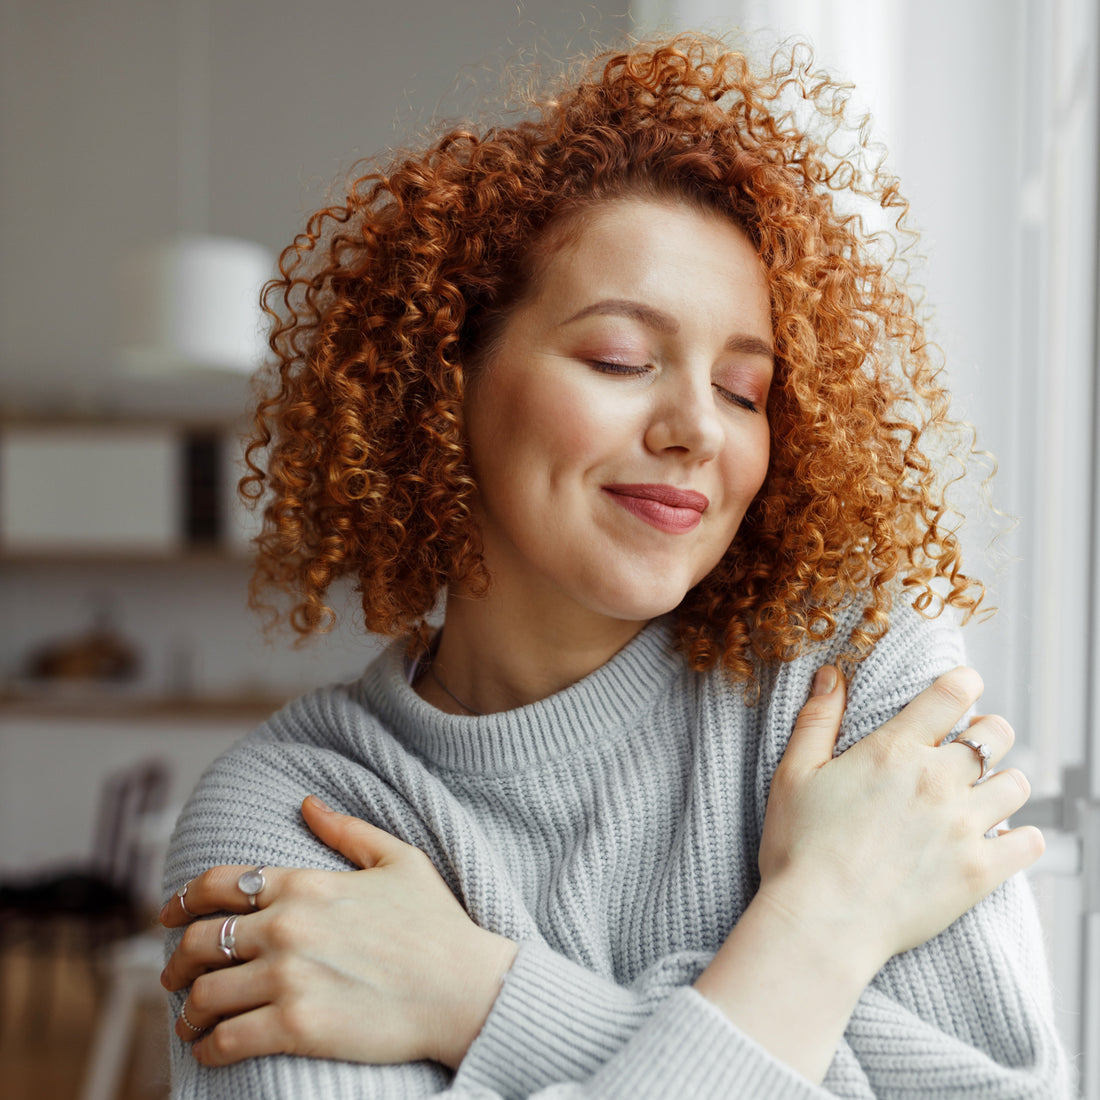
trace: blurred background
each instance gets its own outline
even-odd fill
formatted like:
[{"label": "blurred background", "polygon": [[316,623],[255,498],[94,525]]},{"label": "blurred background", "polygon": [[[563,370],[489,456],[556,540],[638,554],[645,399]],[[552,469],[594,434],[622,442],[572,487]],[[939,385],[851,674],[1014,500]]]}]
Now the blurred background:
[{"label": "blurred background", "polygon": [[[310,0],[0,0],[0,1097],[159,1097],[167,1094],[157,943],[148,919],[159,903],[158,862],[177,810],[208,761],[288,698],[317,683],[356,676],[378,647],[348,623],[306,650],[264,640],[245,603],[252,518],[233,501],[258,319],[249,302],[282,248],[358,159],[412,142],[437,117],[473,117],[500,98],[502,73],[531,61],[547,68],[629,32],[698,27],[737,34],[761,57],[789,34],[809,39],[822,66],[850,80],[912,203],[925,257],[916,267],[959,406],[999,465],[991,502],[1019,521],[1008,533],[994,514],[978,515],[966,538],[972,567],[989,582],[997,616],[968,630],[970,657],[987,682],[982,708],[1009,716],[1036,795],[1026,814],[1046,829],[1049,851],[1032,873],[1051,951],[1059,1026],[1083,1073],[1083,1095],[1100,1099],[1100,620],[1097,358],[1098,11],[1094,0],[600,0],[465,0]],[[981,508],[975,491],[958,505],[972,515]]]}]

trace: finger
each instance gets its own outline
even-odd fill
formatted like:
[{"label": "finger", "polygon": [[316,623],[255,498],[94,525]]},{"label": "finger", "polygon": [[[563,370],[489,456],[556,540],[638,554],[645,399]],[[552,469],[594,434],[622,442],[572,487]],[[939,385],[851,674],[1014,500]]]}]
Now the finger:
[{"label": "finger", "polygon": [[991,772],[1010,750],[1015,738],[1014,730],[1005,719],[996,715],[987,715],[972,723],[963,735],[953,736],[940,747],[951,751],[958,760],[964,782],[970,785],[987,782]]},{"label": "finger", "polygon": [[208,1028],[192,1023],[185,1003],[181,1008],[174,1025],[175,1034],[184,1042],[196,1042]]},{"label": "finger", "polygon": [[[168,927],[178,927],[189,923],[197,917],[219,912],[233,912],[245,914],[254,911],[247,894],[237,883],[243,874],[257,871],[256,865],[222,865],[210,869],[190,880],[187,885],[185,898],[181,899],[178,893],[168,900],[160,915],[161,923]],[[262,889],[256,895],[256,908],[263,908],[278,897],[284,869],[265,866],[262,872],[264,883]]]},{"label": "finger", "polygon": [[1016,813],[1027,801],[1030,796],[1030,785],[1025,775],[1017,769],[1011,768],[993,775],[974,788],[972,798],[972,804],[984,831],[988,831]]},{"label": "finger", "polygon": [[302,816],[313,833],[329,847],[341,853],[361,868],[367,869],[394,859],[411,846],[392,834],[365,821],[333,810],[317,797],[310,795],[302,803]]},{"label": "finger", "polygon": [[971,668],[960,666],[941,676],[928,688],[923,691],[881,728],[894,735],[901,734],[921,743],[933,746],[940,744],[946,735],[960,720],[981,695],[983,688],[981,677]]},{"label": "finger", "polygon": [[284,1028],[284,1012],[273,1005],[267,1004],[253,1010],[224,1019],[192,1046],[192,1054],[201,1064],[209,1066],[224,1066],[249,1058],[278,1053],[294,1053],[291,1040]]},{"label": "finger", "polygon": [[991,766],[1003,759],[1014,744],[1015,732],[1010,723],[1002,716],[995,714],[989,714],[973,718],[964,734],[969,739],[989,746]]},{"label": "finger", "polygon": [[1029,867],[1042,855],[1045,849],[1045,841],[1042,833],[1036,826],[1028,825],[1010,829],[986,841],[987,859],[994,887],[1012,875]]},{"label": "finger", "polygon": [[[162,924],[169,918],[171,909],[175,909],[178,916],[183,919],[178,923],[185,923],[198,915],[188,907],[187,896],[194,879],[188,879],[164,905],[159,918]],[[192,896],[191,901],[195,901]]]},{"label": "finger", "polygon": [[175,1022],[174,1029],[177,1036],[185,1042],[194,1042],[203,1031],[213,1027],[225,1018],[249,1011],[271,1002],[273,993],[270,971],[261,961],[207,974],[196,979]]},{"label": "finger", "polygon": [[1037,827],[1029,825],[997,832],[996,836],[982,838],[979,846],[974,849],[974,855],[963,868],[966,887],[973,895],[975,902],[985,897],[1011,877],[1032,865],[1043,853],[1045,846],[1043,835]]},{"label": "finger", "polygon": [[843,678],[835,665],[826,665],[818,670],[814,679],[810,697],[799,713],[782,763],[787,767],[810,768],[819,767],[831,760],[844,710],[846,690]]},{"label": "finger", "polygon": [[162,972],[161,984],[171,992],[191,985],[201,975],[255,959],[260,953],[260,938],[256,924],[257,914],[237,916],[237,922],[232,928],[236,958],[226,954],[221,945],[226,921],[222,919],[200,920],[189,926]]}]

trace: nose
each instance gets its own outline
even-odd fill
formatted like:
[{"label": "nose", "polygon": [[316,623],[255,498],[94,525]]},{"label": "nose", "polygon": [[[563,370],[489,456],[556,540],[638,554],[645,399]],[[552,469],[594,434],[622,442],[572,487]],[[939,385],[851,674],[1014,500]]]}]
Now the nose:
[{"label": "nose", "polygon": [[725,434],[708,371],[705,379],[666,378],[661,380],[667,384],[653,387],[655,403],[646,432],[646,447],[655,454],[674,452],[699,462],[714,458],[720,451],[725,441]]}]

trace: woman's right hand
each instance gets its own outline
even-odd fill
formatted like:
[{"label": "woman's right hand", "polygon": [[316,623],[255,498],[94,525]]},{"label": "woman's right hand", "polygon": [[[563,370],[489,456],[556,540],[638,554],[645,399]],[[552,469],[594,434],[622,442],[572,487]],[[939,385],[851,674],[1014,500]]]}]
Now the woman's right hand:
[{"label": "woman's right hand", "polygon": [[[1025,777],[1016,768],[998,772],[975,786],[982,764],[972,747],[942,742],[982,692],[981,678],[970,668],[957,668],[944,675],[883,726],[835,758],[833,754],[845,701],[843,679],[828,665],[815,678],[815,692],[800,713],[788,747],[771,783],[759,859],[762,903],[780,907],[790,919],[807,919],[836,933],[836,947],[853,951],[872,974],[888,959],[935,936],[1014,873],[1030,865],[1043,853],[1043,835],[1034,827],[1013,828],[994,837],[986,835],[1025,803],[1031,790]],[[989,747],[991,766],[1000,761],[1014,742],[1012,727],[1001,717],[988,715],[973,720],[966,736]]]},{"label": "woman's right hand", "polygon": [[[265,866],[260,892],[250,898],[237,883],[247,866],[216,866],[195,877],[165,905],[160,918],[168,928],[187,927],[161,977],[170,992],[190,988],[175,1026],[176,1036],[193,1045],[193,1057],[206,1066],[223,1066],[249,1058],[278,1053],[379,1064],[435,1059],[456,1070],[490,1011],[517,950],[514,942],[477,926],[424,852],[369,822],[332,810],[313,796],[302,803],[302,820],[319,839],[362,869],[355,871],[329,871]],[[213,914],[237,914],[232,926],[222,917]],[[236,942],[224,946],[230,928]]]}]

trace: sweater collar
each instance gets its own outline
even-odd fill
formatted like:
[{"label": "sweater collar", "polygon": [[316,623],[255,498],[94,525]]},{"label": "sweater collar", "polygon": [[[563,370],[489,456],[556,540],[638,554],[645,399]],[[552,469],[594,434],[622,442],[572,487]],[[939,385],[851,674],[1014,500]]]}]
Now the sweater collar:
[{"label": "sweater collar", "polygon": [[675,650],[672,616],[666,616],[653,621],[605,664],[570,687],[538,702],[512,710],[477,717],[454,715],[438,710],[420,698],[406,680],[406,644],[402,641],[393,643],[367,671],[361,682],[362,700],[394,736],[431,764],[451,771],[492,774],[504,774],[570,754],[587,745],[607,738],[615,730],[633,725],[685,666]]}]

